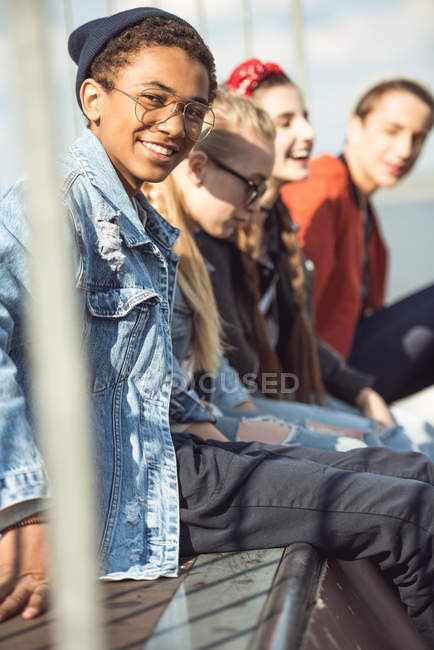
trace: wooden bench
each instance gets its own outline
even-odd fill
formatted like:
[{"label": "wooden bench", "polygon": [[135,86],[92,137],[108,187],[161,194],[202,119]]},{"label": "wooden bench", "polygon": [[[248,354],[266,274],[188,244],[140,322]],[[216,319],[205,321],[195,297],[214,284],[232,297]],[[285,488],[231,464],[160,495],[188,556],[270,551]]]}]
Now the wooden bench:
[{"label": "wooden bench", "polygon": [[[373,566],[368,561],[344,562],[323,559],[317,551],[307,544],[295,544],[286,548],[203,555],[184,561],[178,578],[152,581],[129,581],[102,583],[106,624],[106,647],[112,650],[212,650],[427,650],[415,632],[399,602]],[[50,612],[33,621],[25,622],[17,617],[0,625],[0,648],[9,650],[40,650],[52,647],[49,633],[55,613]]]}]

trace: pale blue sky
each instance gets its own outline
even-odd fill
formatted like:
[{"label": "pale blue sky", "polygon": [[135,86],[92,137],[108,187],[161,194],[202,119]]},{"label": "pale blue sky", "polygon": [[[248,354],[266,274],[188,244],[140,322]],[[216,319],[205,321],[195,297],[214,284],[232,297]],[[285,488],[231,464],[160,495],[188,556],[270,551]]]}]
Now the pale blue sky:
[{"label": "pale blue sky", "polygon": [[[342,145],[347,117],[356,98],[366,87],[382,78],[398,74],[414,77],[434,89],[434,0],[355,0],[349,3],[338,0],[304,0],[305,45],[308,80],[308,102],[313,124],[317,133],[316,152],[326,151],[337,152]],[[251,0],[253,56],[280,63],[289,74],[293,74],[292,36],[289,0]],[[205,0],[203,4],[206,12],[204,35],[216,58],[219,80],[223,81],[231,69],[246,56],[242,27],[242,0]],[[74,73],[67,56],[64,5],[60,0],[48,0],[53,69],[57,79],[56,96],[61,116],[60,136],[65,145],[73,139],[78,127],[72,79]],[[0,116],[2,126],[0,130],[0,189],[4,190],[21,173],[23,166],[16,144],[19,130],[13,96],[14,69],[3,65],[0,83]],[[86,21],[116,10],[131,8],[139,3],[128,0],[69,0],[70,14],[66,21],[73,28]],[[434,139],[431,135],[416,169],[406,184],[410,188],[419,182],[434,187]],[[183,16],[199,28],[196,0],[161,0],[158,6]],[[4,3],[0,1],[0,61],[11,61],[10,33]]]}]

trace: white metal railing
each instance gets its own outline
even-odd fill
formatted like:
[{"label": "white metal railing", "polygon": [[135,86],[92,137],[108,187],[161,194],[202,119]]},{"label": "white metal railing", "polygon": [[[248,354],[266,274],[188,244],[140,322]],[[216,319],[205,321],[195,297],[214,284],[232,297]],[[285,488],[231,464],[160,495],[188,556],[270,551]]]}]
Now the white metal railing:
[{"label": "white metal railing", "polygon": [[58,197],[55,136],[56,115],[51,102],[49,64],[46,50],[48,22],[44,0],[8,0],[16,50],[18,103],[20,108],[21,143],[29,178],[26,195],[27,210],[32,232],[32,291],[35,306],[28,323],[38,428],[53,490],[52,526],[50,526],[52,547],[56,639],[58,647],[64,650],[103,650],[101,631],[95,545],[95,512],[92,484],[92,449],[79,334],[78,311],[76,307],[70,249],[67,244],[65,220]]},{"label": "white metal railing", "polygon": [[292,32],[292,42],[294,62],[294,71],[293,76],[301,90],[305,103],[308,103],[308,85],[306,61],[304,45],[303,11],[302,0],[290,0]]},{"label": "white metal railing", "polygon": [[207,41],[207,23],[205,5],[204,0],[196,0],[196,9],[198,20],[198,28],[199,32],[204,40]]},{"label": "white metal railing", "polygon": [[252,22],[250,0],[242,0],[242,10],[243,26],[244,48],[246,58],[251,58],[253,54]]}]

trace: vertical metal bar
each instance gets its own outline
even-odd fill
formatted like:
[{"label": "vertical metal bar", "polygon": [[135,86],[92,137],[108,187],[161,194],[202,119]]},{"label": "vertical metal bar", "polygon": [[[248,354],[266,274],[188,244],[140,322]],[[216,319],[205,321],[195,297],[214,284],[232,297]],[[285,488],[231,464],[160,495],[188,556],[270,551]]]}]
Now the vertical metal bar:
[{"label": "vertical metal bar", "polygon": [[245,56],[247,58],[251,58],[253,54],[252,25],[250,0],[242,0],[242,7],[243,29],[244,40]]},{"label": "vertical metal bar", "polygon": [[116,0],[107,0],[107,15],[111,15],[115,13],[117,10],[117,4]]},{"label": "vertical metal bar", "polygon": [[43,0],[8,0],[9,13],[11,17],[18,69],[17,77],[22,145],[29,177],[26,204],[32,231],[32,291],[35,307],[29,322],[30,346],[38,423],[53,491],[53,522],[52,531],[56,645],[63,650],[103,650],[100,621],[99,598],[95,562],[95,509],[91,484],[92,458],[89,421],[80,349],[78,311],[76,307],[70,248],[66,240],[65,218],[57,198],[55,151],[56,116],[50,101],[50,65],[45,47],[47,42],[47,10]]},{"label": "vertical metal bar", "polygon": [[308,89],[304,44],[303,21],[303,15],[302,0],[290,0],[290,7],[293,32],[294,77],[303,95],[305,101],[307,104],[308,96]]},{"label": "vertical metal bar", "polygon": [[[65,32],[66,37],[72,32],[73,28],[72,14],[71,7],[71,0],[63,0],[63,9]],[[73,99],[73,106],[72,111],[73,115],[74,135],[76,138],[80,134],[81,124],[80,120],[80,116],[77,107],[76,103]],[[68,62],[68,67],[71,85],[71,89],[75,87],[75,72],[72,61],[70,59]]]},{"label": "vertical metal bar", "polygon": [[201,36],[206,43],[207,40],[207,27],[206,14],[203,0],[196,0],[196,10],[198,18],[198,30]]}]

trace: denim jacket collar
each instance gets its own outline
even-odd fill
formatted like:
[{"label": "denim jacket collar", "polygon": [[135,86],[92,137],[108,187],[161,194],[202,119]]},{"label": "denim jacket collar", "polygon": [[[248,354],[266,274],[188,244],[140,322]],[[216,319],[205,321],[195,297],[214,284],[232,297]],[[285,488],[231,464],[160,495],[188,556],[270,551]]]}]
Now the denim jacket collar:
[{"label": "denim jacket collar", "polygon": [[[85,134],[73,143],[69,151],[80,166],[80,171],[85,174],[90,182],[104,197],[104,214],[99,216],[110,221],[114,216],[119,226],[120,234],[129,248],[149,243],[150,239],[107,154],[99,140],[91,131],[87,130]],[[172,249],[179,235],[179,230],[162,218],[152,207],[140,191],[135,198],[147,214],[146,227],[151,233],[152,239],[156,240],[167,249]]]}]

